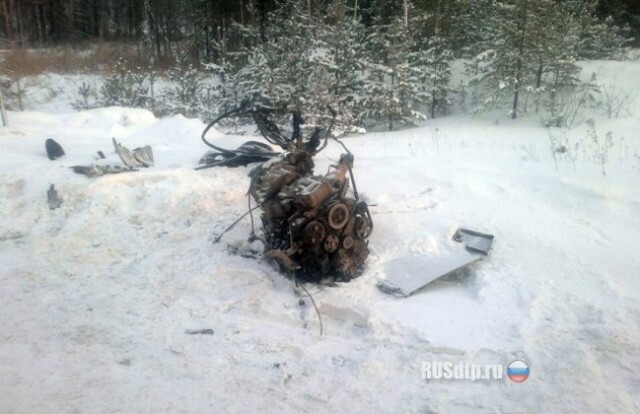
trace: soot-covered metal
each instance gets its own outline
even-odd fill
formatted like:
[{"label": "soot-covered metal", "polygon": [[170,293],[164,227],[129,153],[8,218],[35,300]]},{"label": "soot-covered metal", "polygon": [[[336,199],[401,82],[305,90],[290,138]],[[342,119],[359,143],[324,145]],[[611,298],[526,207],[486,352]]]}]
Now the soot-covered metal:
[{"label": "soot-covered metal", "polygon": [[[320,281],[324,279],[349,280],[359,275],[369,253],[368,240],[374,226],[366,202],[360,200],[353,175],[354,157],[342,142],[332,137],[330,133],[335,112],[328,129],[316,128],[305,140],[301,130],[302,118],[298,112],[292,112],[293,134],[286,138],[270,118],[271,110],[244,102],[241,107],[225,113],[210,123],[202,134],[203,141],[214,150],[202,156],[200,169],[216,166],[237,166],[257,162],[262,163],[250,171],[249,208],[251,212],[251,199],[261,211],[262,235],[251,234],[251,238],[261,240],[265,246],[264,258],[274,263],[285,273],[306,281]],[[283,149],[283,153],[275,152],[264,143],[249,141],[235,150],[224,149],[210,143],[205,137],[208,130],[220,120],[235,115],[251,115],[266,141]],[[326,175],[314,175],[314,164],[313,157],[325,148],[330,138],[336,140],[345,150],[337,164],[331,166]]]}]

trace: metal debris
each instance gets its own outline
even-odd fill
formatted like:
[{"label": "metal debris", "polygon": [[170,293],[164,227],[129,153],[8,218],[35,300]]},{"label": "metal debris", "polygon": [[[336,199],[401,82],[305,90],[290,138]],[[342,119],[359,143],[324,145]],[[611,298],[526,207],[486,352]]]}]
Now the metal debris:
[{"label": "metal debris", "polygon": [[154,163],[152,148],[148,145],[143,147],[136,148],[132,151],[117,142],[115,138],[111,138],[116,151],[122,161],[127,167],[132,168],[149,167],[153,165]]},{"label": "metal debris", "polygon": [[488,255],[491,249],[494,238],[494,235],[483,233],[477,231],[464,228],[461,227],[457,229],[453,237],[453,240],[460,243],[465,243],[466,249],[473,253],[480,253],[484,255]]},{"label": "metal debris", "polygon": [[203,335],[213,335],[214,333],[213,329],[207,328],[209,329],[190,330],[185,330],[185,334],[192,335],[202,334]]},{"label": "metal debris", "polygon": [[460,227],[453,236],[453,240],[461,244],[454,246],[454,251],[446,255],[437,257],[417,256],[404,257],[393,260],[388,263],[385,272],[388,276],[376,285],[382,291],[397,296],[405,297],[409,296],[436,280],[464,268],[488,255],[491,249],[494,238],[492,235]]},{"label": "metal debris", "polygon": [[381,291],[397,296],[406,297],[411,295],[432,282],[438,279],[463,268],[476,261],[481,260],[481,256],[471,254],[462,249],[440,257],[416,256],[402,257],[388,262],[385,271],[387,275],[386,279],[380,281],[377,285]]},{"label": "metal debris", "polygon": [[126,167],[118,165],[99,165],[94,164],[87,166],[72,166],[71,169],[76,173],[88,176],[89,177],[97,177],[110,174],[116,174],[135,171],[139,171],[137,169],[133,168]]},{"label": "metal debris", "polygon": [[[140,168],[153,166],[154,162],[152,147],[148,146],[136,148],[132,151],[122,145],[112,138],[112,142],[117,153],[125,166],[117,165],[112,165],[94,164],[86,166],[71,166],[72,170],[76,173],[85,175],[89,177],[97,177],[110,174],[117,174],[136,171]],[[98,156],[105,159],[103,151],[98,151]]]},{"label": "metal debris", "polygon": [[[218,117],[207,126],[202,135],[202,140],[215,151],[204,155],[200,169],[218,165],[235,166],[254,161],[265,161],[250,172],[251,181],[249,189],[249,212],[252,199],[262,210],[261,220],[262,236],[253,234],[253,216],[251,240],[261,240],[265,246],[264,258],[272,262],[286,274],[293,275],[299,280],[319,282],[328,277],[339,280],[349,280],[359,275],[369,253],[368,240],[374,226],[366,202],[359,199],[352,171],[354,157],[342,143],[334,138],[346,151],[325,176],[313,175],[313,157],[326,147],[335,115],[327,129],[316,128],[305,140],[302,133],[303,119],[297,111],[291,112],[293,132],[290,137],[284,136],[276,124],[269,118],[273,110],[245,103],[241,106]],[[264,144],[248,142],[236,150],[228,150],[212,144],[205,138],[207,131],[220,120],[236,114],[251,115],[266,141],[283,149],[284,153],[271,152]],[[237,220],[226,231],[235,225]]]},{"label": "metal debris", "polygon": [[62,199],[55,188],[54,184],[51,184],[47,192],[48,205],[49,205],[50,210],[53,210],[58,208],[61,207],[63,201]]}]

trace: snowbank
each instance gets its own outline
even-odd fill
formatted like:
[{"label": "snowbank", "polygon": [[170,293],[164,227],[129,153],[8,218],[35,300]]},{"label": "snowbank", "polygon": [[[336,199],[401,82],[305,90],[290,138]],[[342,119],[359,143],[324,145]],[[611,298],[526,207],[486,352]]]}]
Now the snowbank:
[{"label": "snowbank", "polygon": [[[369,197],[375,224],[367,270],[358,280],[335,287],[309,286],[323,316],[325,336],[318,337],[318,322],[309,300],[300,298],[290,282],[263,263],[231,254],[227,248],[244,244],[250,225],[244,220],[218,244],[209,238],[245,211],[248,168],[192,170],[205,148],[198,138],[204,124],[179,116],[158,120],[146,111],[108,108],[74,114],[10,113],[11,127],[0,130],[0,276],[3,316],[0,321],[0,399],[10,412],[90,411],[251,412],[267,408],[275,412],[351,411],[356,412],[638,412],[640,408],[637,371],[640,367],[640,259],[634,246],[640,230],[640,160],[633,157],[640,119],[598,120],[599,131],[614,130],[614,138],[625,137],[620,146],[611,149],[605,177],[589,156],[585,126],[569,131],[569,139],[584,143],[586,153],[574,162],[553,162],[546,130],[523,122],[497,124],[453,117],[401,132],[368,134],[345,140],[356,158],[354,171],[360,191]],[[434,283],[409,299],[397,299],[377,291],[376,281],[397,270],[404,260],[422,260],[447,254],[452,248],[451,235],[460,224],[496,234],[493,255],[466,271]],[[504,381],[426,381],[421,378],[422,361],[444,361],[505,364],[519,357],[530,363],[531,376],[523,385]],[[103,150],[109,163],[119,162],[111,147],[112,136],[129,147],[152,144],[157,165],[145,171],[90,179],[72,173],[68,166],[96,162],[96,151]],[[44,138],[58,139],[68,155],[51,163],[44,155]],[[317,172],[339,158],[341,148],[332,144],[317,160]],[[47,208],[46,191],[52,182],[65,202],[57,211]],[[212,135],[220,145],[235,146],[249,138]],[[184,330],[212,328],[214,335],[187,335]]]}]

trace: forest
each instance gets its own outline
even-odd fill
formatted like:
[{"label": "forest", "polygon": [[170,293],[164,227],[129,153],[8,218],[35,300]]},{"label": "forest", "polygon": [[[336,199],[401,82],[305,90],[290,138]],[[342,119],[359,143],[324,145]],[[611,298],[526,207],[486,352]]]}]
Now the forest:
[{"label": "forest", "polygon": [[[632,0],[371,0],[335,1],[105,0],[3,0],[1,26],[6,50],[97,50],[117,47],[118,52],[97,68],[108,74],[103,85],[94,89],[83,83],[78,90],[78,109],[112,105],[145,107],[160,115],[176,113],[202,117],[229,110],[249,98],[280,108],[295,106],[307,115],[310,124],[323,123],[329,116],[327,105],[338,111],[338,125],[344,132],[381,124],[390,129],[450,113],[454,107],[472,113],[507,107],[510,118],[528,111],[541,112],[544,125],[566,126],[573,123],[579,110],[597,99],[597,78],[590,82],[579,79],[579,59],[625,59],[640,37],[640,3]],[[20,62],[12,64],[8,58],[3,86],[10,107],[21,107]],[[451,72],[455,61],[464,66],[465,80],[452,83]],[[169,79],[173,87],[161,88],[161,78]]]},{"label": "forest", "polygon": [[[259,25],[263,31],[268,22],[271,14],[280,3],[274,0],[73,0],[2,0],[0,25],[7,46],[28,46],[62,44],[80,44],[87,41],[100,41],[115,40],[138,41],[151,35],[155,40],[156,53],[170,54],[170,42],[189,41],[199,46],[195,52],[204,52],[203,60],[209,61],[215,58],[214,43],[230,38],[233,24]],[[376,18],[388,19],[403,7],[402,0],[307,0],[302,3],[307,13],[318,18],[343,18],[348,14],[354,18],[361,17],[365,26],[370,27]],[[566,2],[604,19],[610,16],[618,26],[629,25],[636,40],[640,31],[640,3],[634,0],[571,0]],[[460,26],[462,18],[476,2],[483,7],[500,3],[510,3],[505,1],[425,0],[410,1],[423,12],[434,13],[452,23],[457,19]],[[527,1],[515,1],[524,6]],[[528,1],[532,4],[540,2]]]}]

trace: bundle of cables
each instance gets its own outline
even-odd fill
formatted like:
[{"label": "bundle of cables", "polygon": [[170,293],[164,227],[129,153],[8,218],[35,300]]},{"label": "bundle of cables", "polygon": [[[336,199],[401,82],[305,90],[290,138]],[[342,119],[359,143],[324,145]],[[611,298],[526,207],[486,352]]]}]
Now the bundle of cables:
[{"label": "bundle of cables", "polygon": [[253,104],[249,100],[245,100],[240,106],[220,115],[208,124],[201,136],[202,141],[213,150],[204,154],[200,160],[197,170],[220,166],[232,167],[243,166],[257,162],[263,162],[281,154],[274,151],[269,145],[255,141],[248,141],[234,150],[226,149],[213,144],[206,139],[206,135],[211,128],[222,120],[234,116],[248,116],[252,117],[260,132],[268,143],[276,145],[286,151],[293,150],[293,145],[299,150],[303,149],[313,156],[325,148],[337,113],[329,108],[332,115],[331,123],[327,129],[316,127],[307,142],[303,143],[301,131],[302,118],[297,110],[292,112],[293,124],[293,132],[291,137],[284,136],[276,124],[268,116],[276,111],[272,108]]}]

